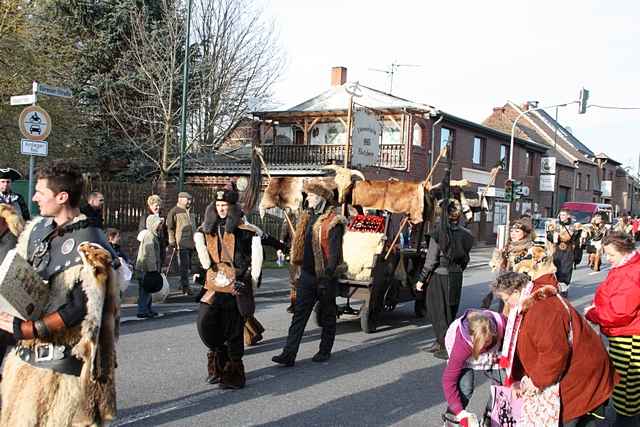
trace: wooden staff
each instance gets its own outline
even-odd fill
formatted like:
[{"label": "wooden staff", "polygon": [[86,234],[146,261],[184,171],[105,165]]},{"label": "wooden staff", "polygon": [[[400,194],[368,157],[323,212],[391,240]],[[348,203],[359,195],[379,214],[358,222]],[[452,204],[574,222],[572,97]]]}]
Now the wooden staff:
[{"label": "wooden staff", "polygon": [[448,144],[444,149],[440,151],[439,155],[436,160],[427,177],[424,182],[429,184],[432,175],[436,168],[436,167],[443,156],[445,156],[448,150]]},{"label": "wooden staff", "polygon": [[498,174],[500,170],[500,166],[496,166],[498,167],[493,168],[490,175],[490,180],[489,182],[480,195],[480,208],[482,211],[482,200],[485,198],[489,188],[494,185]]},{"label": "wooden staff", "polygon": [[401,223],[400,228],[392,242],[383,260],[387,260],[387,259],[392,251],[393,248],[397,241],[405,226],[408,221],[409,217],[405,215],[405,217]]},{"label": "wooden staff", "polygon": [[[262,165],[264,168],[267,175],[269,179],[270,182],[272,180],[269,170],[263,157],[262,154],[261,150],[257,149],[256,148],[256,153],[260,160]],[[287,213],[285,209],[282,209],[286,220],[290,228],[291,233],[292,237],[295,233],[295,230],[291,220]]]}]

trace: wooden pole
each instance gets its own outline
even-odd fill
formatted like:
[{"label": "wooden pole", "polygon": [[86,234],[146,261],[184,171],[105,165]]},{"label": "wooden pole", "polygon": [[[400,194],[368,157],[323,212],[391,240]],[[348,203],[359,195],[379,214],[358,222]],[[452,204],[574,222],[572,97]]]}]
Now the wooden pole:
[{"label": "wooden pole", "polygon": [[441,158],[446,155],[448,148],[448,144],[444,149],[440,151],[439,156],[438,156],[425,180],[425,183],[429,183],[432,175],[436,168]]},{"label": "wooden pole", "polygon": [[387,259],[392,251],[393,248],[399,238],[399,237],[407,223],[409,218],[410,217],[406,216],[405,217],[401,223],[399,230],[396,235],[391,244],[383,260],[387,260]]},{"label": "wooden pole", "polygon": [[[269,170],[263,157],[261,151],[258,150],[257,153],[262,165],[264,168],[267,175],[269,179],[270,182],[272,180]],[[286,211],[283,208],[283,212],[286,220],[290,228],[291,233],[292,237],[295,233],[295,230],[292,222]]]},{"label": "wooden pole", "polygon": [[348,114],[347,125],[347,143],[345,148],[344,159],[344,167],[347,168],[349,167],[349,163],[351,143],[352,137],[353,101],[353,95],[350,95],[349,100]]}]

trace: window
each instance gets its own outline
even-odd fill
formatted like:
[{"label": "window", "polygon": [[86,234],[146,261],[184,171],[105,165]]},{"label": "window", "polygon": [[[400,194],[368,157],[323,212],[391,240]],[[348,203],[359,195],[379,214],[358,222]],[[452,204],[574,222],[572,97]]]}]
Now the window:
[{"label": "window", "polygon": [[483,138],[478,137],[474,137],[472,158],[473,164],[478,165],[484,165],[484,161],[485,155],[484,156],[485,146],[485,142]]},{"label": "window", "polygon": [[440,141],[440,151],[442,151],[447,144],[448,143],[452,144],[450,146],[451,152],[453,152],[454,132],[452,129],[444,128],[445,127],[441,128]]},{"label": "window", "polygon": [[592,175],[588,174],[586,176],[586,182],[585,187],[587,191],[590,191],[591,189],[591,176]]},{"label": "window", "polygon": [[413,146],[422,146],[422,127],[420,124],[416,123],[413,128],[412,143]]},{"label": "window", "polygon": [[528,151],[526,152],[525,153],[525,172],[528,176],[532,176],[535,174],[533,173],[534,153],[532,152]]},{"label": "window", "polygon": [[501,146],[500,144],[500,155],[499,157],[502,169],[504,170],[508,169],[509,165],[509,147],[506,145],[502,144]]},{"label": "window", "polygon": [[576,189],[581,189],[582,174],[581,173],[577,173],[576,181]]}]

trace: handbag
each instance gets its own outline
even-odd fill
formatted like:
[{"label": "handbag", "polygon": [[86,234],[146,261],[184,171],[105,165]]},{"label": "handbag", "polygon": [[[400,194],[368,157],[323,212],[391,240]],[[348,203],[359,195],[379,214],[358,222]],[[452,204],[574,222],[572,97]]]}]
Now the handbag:
[{"label": "handbag", "polygon": [[161,290],[164,284],[163,276],[160,272],[156,271],[146,272],[145,271],[143,279],[142,286],[145,292],[152,294],[157,292]]},{"label": "handbag", "polygon": [[512,397],[511,388],[507,386],[497,385],[491,385],[491,392],[492,406],[489,415],[490,422],[491,427],[512,427],[519,425],[522,415],[522,400],[517,398]]}]

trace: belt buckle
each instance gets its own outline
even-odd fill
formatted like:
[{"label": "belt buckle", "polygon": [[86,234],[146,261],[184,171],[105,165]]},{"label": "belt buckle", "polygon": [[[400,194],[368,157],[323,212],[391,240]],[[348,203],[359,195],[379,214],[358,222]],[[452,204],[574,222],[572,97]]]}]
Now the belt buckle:
[{"label": "belt buckle", "polygon": [[34,353],[35,353],[34,358],[34,362],[43,362],[52,361],[54,358],[54,345],[50,343],[42,344],[36,345]]}]

